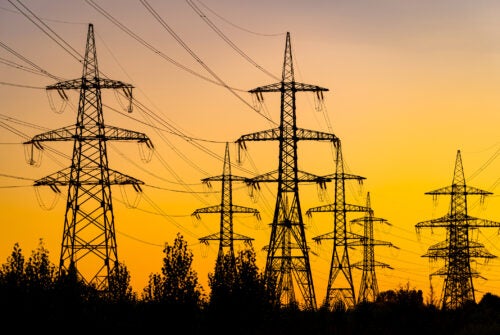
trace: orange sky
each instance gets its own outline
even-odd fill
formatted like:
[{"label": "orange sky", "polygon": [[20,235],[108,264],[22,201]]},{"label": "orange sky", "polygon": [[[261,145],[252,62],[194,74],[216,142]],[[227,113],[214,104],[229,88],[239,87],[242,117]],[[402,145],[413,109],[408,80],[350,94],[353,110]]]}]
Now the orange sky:
[{"label": "orange sky", "polygon": [[[158,117],[153,127],[145,114],[136,109],[131,115],[104,108],[106,124],[147,133],[157,149],[149,163],[143,163],[136,143],[109,143],[108,148],[110,167],[146,182],[136,208],[127,208],[123,196],[136,197],[131,188],[113,187],[119,258],[130,270],[135,291],[141,292],[150,273],[161,271],[162,247],[180,231],[189,242],[195,255],[195,267],[205,288],[207,272],[212,270],[217,250],[216,243],[206,249],[198,243],[198,238],[218,231],[218,215],[206,215],[198,222],[189,215],[197,208],[220,204],[219,184],[213,183],[213,193],[207,193],[200,179],[221,174],[225,142],[233,142],[242,135],[273,127],[268,120],[251,109],[250,89],[277,81],[258,68],[280,76],[286,32],[291,34],[296,80],[329,88],[322,111],[316,111],[314,97],[305,93],[298,94],[297,126],[329,132],[328,121],[334,133],[341,138],[348,172],[366,177],[362,190],[354,183],[347,188],[349,202],[363,205],[368,191],[375,214],[390,221],[393,226],[376,229],[375,238],[395,243],[401,250],[376,248],[377,260],[390,264],[395,270],[380,269],[377,273],[380,290],[406,285],[428,291],[430,274],[444,264],[420,257],[430,245],[445,239],[444,230],[422,231],[420,240],[413,229],[416,223],[446,214],[450,199],[442,197],[436,207],[427,192],[451,184],[456,151],[461,149],[467,183],[495,193],[498,189],[500,139],[498,133],[499,115],[497,98],[500,87],[500,4],[493,1],[298,1],[195,1],[215,26],[255,64],[242,57],[198,16],[186,1],[148,1],[168,25],[199,59],[243,100],[223,88],[186,71],[164,59],[168,57],[201,76],[213,78],[138,1],[99,1],[99,5],[161,55],[142,45],[103,16],[86,1],[0,1],[0,42],[18,54],[0,47],[0,157],[0,260],[3,264],[17,241],[28,256],[43,237],[54,263],[58,263],[64,216],[65,190],[51,211],[40,208],[31,182],[68,166],[72,143],[50,144],[67,158],[45,151],[39,168],[26,165],[22,142],[36,134],[75,123],[78,94],[70,91],[70,104],[61,115],[53,112],[43,88],[56,80],[26,71],[34,65],[60,78],[71,79],[81,77],[81,64],[41,30],[49,28],[79,53],[84,53],[88,22],[94,24],[99,67],[107,77],[134,84],[136,99]],[[263,215],[260,223],[251,217],[235,215],[235,231],[254,238],[260,267],[264,266],[265,254],[261,249],[268,243],[276,186],[268,184],[254,202],[243,185],[234,185],[233,203],[259,209]],[[320,214],[305,219],[308,239],[316,253],[311,258],[317,301],[324,299],[332,243],[312,244],[312,237],[332,230],[331,214]],[[277,169],[277,142],[248,143],[248,151],[240,169],[236,162],[236,146],[230,145],[234,174],[247,176]],[[299,143],[299,168],[315,174],[330,174],[334,167],[331,147],[323,143]],[[475,279],[476,297],[488,292],[499,294],[500,268],[496,258],[485,265],[480,259],[476,267],[487,280]],[[482,206],[474,197],[469,200],[471,215],[500,222],[500,198],[493,194]],[[332,201],[332,186],[322,203],[314,185],[302,185],[301,202],[303,211]],[[493,253],[500,256],[498,229],[483,229],[472,234]],[[279,95],[266,94],[264,111],[276,122],[279,116]],[[48,26],[37,26],[13,7],[27,7]],[[112,92],[103,93],[103,103],[122,111],[122,104]],[[39,192],[46,206],[51,205],[54,194],[43,187]],[[189,141],[164,130],[168,125],[197,140]],[[361,260],[360,250],[351,251],[351,262]],[[353,271],[357,291],[361,273]],[[435,277],[432,285],[440,288],[443,279]],[[61,103],[56,93],[51,94],[55,106]]]}]

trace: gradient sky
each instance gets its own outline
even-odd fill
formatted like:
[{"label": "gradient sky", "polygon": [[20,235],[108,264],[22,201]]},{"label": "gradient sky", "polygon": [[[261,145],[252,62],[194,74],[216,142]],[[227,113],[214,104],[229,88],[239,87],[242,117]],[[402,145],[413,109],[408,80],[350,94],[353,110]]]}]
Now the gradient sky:
[{"label": "gradient sky", "polygon": [[[126,202],[134,203],[136,195],[131,188],[112,187],[119,258],[131,271],[133,289],[139,293],[147,283],[148,274],[160,272],[163,246],[181,231],[195,255],[195,269],[207,292],[206,274],[213,269],[218,245],[200,246],[198,238],[218,231],[219,215],[205,215],[200,222],[189,216],[197,208],[220,204],[220,184],[214,182],[212,191],[202,185],[200,179],[221,174],[225,142],[233,142],[242,135],[274,127],[267,119],[250,108],[252,100],[247,90],[278,81],[258,68],[280,77],[286,32],[291,33],[296,80],[329,88],[321,111],[316,111],[314,97],[306,93],[297,94],[297,121],[299,127],[332,132],[341,138],[347,172],[367,177],[363,186],[348,184],[348,202],[364,205],[367,191],[376,216],[387,219],[393,226],[376,227],[375,238],[392,242],[401,249],[376,248],[376,260],[390,264],[395,270],[377,269],[380,291],[407,285],[428,292],[429,274],[444,265],[421,257],[430,245],[445,239],[445,230],[414,232],[416,223],[446,214],[450,199],[442,196],[437,204],[425,193],[451,184],[457,149],[461,150],[467,184],[498,194],[500,151],[498,96],[500,88],[500,4],[496,1],[282,1],[194,1],[211,21],[253,64],[236,52],[184,0],[148,2],[197,58],[193,57],[138,1],[99,1],[99,6],[160,53],[152,51],[121,30],[84,0],[62,1],[0,1],[0,41],[17,54],[0,47],[0,260],[3,264],[17,241],[27,257],[42,237],[54,263],[58,263],[63,224],[66,188],[58,198],[49,188],[39,188],[40,198],[51,210],[40,207],[32,182],[70,165],[72,143],[59,143],[48,145],[67,157],[45,151],[39,168],[27,165],[22,142],[47,130],[74,124],[78,99],[78,92],[69,92],[70,103],[61,115],[50,108],[48,95],[57,107],[61,101],[56,93],[47,94],[43,88],[56,82],[53,78],[26,71],[33,68],[26,60],[51,74],[68,80],[81,77],[81,64],[42,31],[43,25],[17,12],[24,5],[81,55],[84,51],[88,24],[94,23],[99,69],[108,77],[135,85],[134,97],[158,118],[152,127],[146,114],[137,109],[130,115],[123,111],[124,102],[111,92],[103,93],[103,103],[116,109],[103,109],[106,124],[143,132],[151,138],[156,150],[149,163],[142,162],[140,147],[131,143],[108,143],[109,166],[145,182],[144,192],[132,209]],[[276,186],[267,184],[253,201],[244,185],[234,184],[233,203],[256,208],[263,214],[260,222],[246,215],[235,215],[234,231],[254,238],[260,268],[264,266],[266,253],[260,250],[268,243]],[[315,246],[311,237],[332,231],[332,214],[324,213],[305,219],[308,241],[316,254],[310,256],[318,304],[323,300],[328,277],[332,245],[327,241]],[[236,164],[237,152],[235,144],[230,146],[234,175],[249,176],[277,169],[277,142],[249,143],[242,165]],[[299,142],[299,168],[320,175],[334,172],[332,149],[325,143]],[[500,260],[494,259],[485,265],[482,259],[472,265],[488,280],[475,279],[476,298],[489,291],[500,295]],[[500,198],[494,194],[482,204],[475,198],[469,198],[469,214],[500,222]],[[332,184],[320,198],[314,185],[301,186],[302,209],[328,204],[333,195]],[[472,234],[494,254],[500,255],[498,229],[483,229]],[[264,113],[277,123],[279,116],[279,94],[266,94]],[[202,79],[166,60],[167,56],[203,77],[214,79],[200,61],[235,91]],[[191,141],[163,130],[168,126],[181,131]],[[361,250],[351,251],[351,262],[360,261]],[[441,292],[442,277],[434,277],[432,284]],[[353,271],[357,291],[360,278],[360,271]]]}]

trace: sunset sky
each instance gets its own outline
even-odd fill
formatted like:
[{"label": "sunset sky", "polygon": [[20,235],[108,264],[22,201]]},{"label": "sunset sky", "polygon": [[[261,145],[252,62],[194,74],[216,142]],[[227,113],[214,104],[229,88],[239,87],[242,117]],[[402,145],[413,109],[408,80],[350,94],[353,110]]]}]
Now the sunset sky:
[{"label": "sunset sky", "polygon": [[[70,165],[72,142],[47,144],[38,168],[26,164],[23,142],[42,132],[74,124],[79,92],[68,92],[71,101],[61,114],[58,92],[45,92],[45,86],[82,76],[82,66],[76,54],[84,54],[88,23],[94,24],[99,70],[109,78],[134,84],[136,101],[146,108],[127,113],[124,98],[108,90],[103,96],[105,124],[147,133],[155,147],[149,162],[143,161],[149,153],[135,143],[108,142],[109,167],[144,181],[143,194],[138,197],[131,187],[112,186],[119,258],[130,270],[134,290],[141,293],[150,273],[160,273],[164,242],[172,243],[177,232],[183,234],[195,256],[195,269],[207,292],[207,273],[213,270],[218,244],[201,245],[197,239],[219,231],[219,216],[211,213],[197,220],[190,215],[195,209],[220,204],[220,184],[214,181],[212,190],[201,184],[201,179],[222,174],[225,142],[232,143],[242,135],[276,127],[268,120],[279,121],[279,94],[267,94],[260,113],[254,111],[249,89],[277,82],[281,74],[286,32],[290,32],[296,80],[328,88],[319,111],[313,93],[297,93],[297,126],[336,134],[341,139],[347,172],[367,178],[362,186],[350,182],[346,190],[349,203],[364,205],[369,191],[375,216],[387,219],[393,226],[375,227],[375,238],[391,242],[401,249],[375,248],[376,260],[390,264],[394,269],[376,269],[380,291],[407,285],[428,292],[430,274],[445,264],[421,257],[429,246],[446,238],[444,229],[426,230],[416,235],[415,224],[447,214],[450,197],[440,197],[436,204],[426,192],[451,185],[457,150],[461,150],[467,184],[495,193],[480,204],[478,197],[469,197],[469,215],[500,222],[500,159],[500,110],[500,3],[496,1],[422,1],[376,0],[346,1],[316,0],[309,1],[151,0],[147,1],[167,26],[161,24],[140,1],[40,0],[0,0],[0,264],[5,262],[17,241],[27,257],[42,238],[54,264],[58,263],[64,218],[66,188],[59,197],[46,187],[35,190],[32,182]],[[252,200],[245,185],[234,184],[233,203],[258,209],[262,215],[261,222],[248,215],[235,215],[234,231],[254,238],[258,264],[263,269],[275,202],[276,184],[266,184]],[[323,300],[328,278],[332,244],[328,240],[317,246],[311,239],[334,229],[331,212],[305,217],[307,240],[312,249],[311,262],[317,301]],[[231,145],[232,174],[249,177],[277,169],[278,142],[249,142],[240,165],[237,161],[237,146]],[[330,144],[299,141],[299,169],[322,176],[334,172],[334,157]],[[500,294],[500,259],[471,263],[486,279],[474,279],[477,300],[486,292]],[[316,185],[300,185],[302,210],[333,202],[333,186],[329,184],[326,194],[318,194]],[[476,230],[471,234],[493,254],[500,256],[500,237],[496,228]],[[362,260],[361,248],[350,251],[351,262]],[[434,277],[431,282],[440,294],[443,277]],[[353,270],[357,295],[361,272]],[[206,21],[193,8],[193,4],[204,13]],[[354,232],[362,232],[361,226],[353,226]],[[232,89],[213,83],[219,80]],[[348,220],[361,216],[349,213]]]}]

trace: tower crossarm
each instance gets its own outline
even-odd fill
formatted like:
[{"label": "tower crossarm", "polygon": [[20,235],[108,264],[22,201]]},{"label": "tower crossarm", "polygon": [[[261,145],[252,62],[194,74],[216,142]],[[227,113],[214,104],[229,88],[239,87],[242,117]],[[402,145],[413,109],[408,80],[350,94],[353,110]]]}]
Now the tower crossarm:
[{"label": "tower crossarm", "polygon": [[83,88],[87,89],[91,88],[108,89],[115,89],[124,88],[131,89],[134,87],[130,84],[124,83],[125,82],[115,80],[98,78],[90,78],[81,78],[65,81],[59,82],[52,85],[46,86],[46,90],[62,90],[79,89]]},{"label": "tower crossarm", "polygon": [[467,223],[469,227],[474,228],[500,228],[500,222],[484,219],[476,218],[471,216],[467,216]]},{"label": "tower crossarm", "polygon": [[40,142],[59,141],[67,141],[76,139],[81,141],[98,140],[112,140],[119,141],[134,140],[140,142],[145,142],[151,149],[153,146],[148,136],[143,133],[138,132],[111,126],[105,126],[104,135],[100,135],[97,126],[95,132],[86,132],[86,135],[78,135],[77,126],[68,126],[36,135],[30,140],[23,144],[32,144],[36,145]]},{"label": "tower crossarm", "polygon": [[213,205],[215,206],[211,206],[197,209],[190,215],[194,216],[199,217],[199,214],[206,214],[221,213],[222,211],[222,206],[220,205]]},{"label": "tower crossarm", "polygon": [[297,140],[303,140],[324,141],[329,141],[334,143],[334,144],[338,143],[339,139],[336,135],[329,133],[312,130],[301,128],[297,128],[296,130],[296,134]]},{"label": "tower crossarm", "polygon": [[417,231],[422,228],[447,228],[456,225],[457,221],[463,222],[462,226],[466,226],[470,228],[500,228],[500,222],[478,218],[463,214],[453,215],[448,214],[440,218],[424,221],[417,223],[416,227]]},{"label": "tower crossarm", "polygon": [[472,258],[486,258],[488,259],[497,258],[497,256],[491,253],[486,249],[482,243],[475,242],[473,241],[469,241],[469,256]]},{"label": "tower crossarm", "polygon": [[32,144],[36,145],[40,142],[51,141],[66,141],[74,139],[76,131],[76,126],[70,126],[64,127],[59,129],[53,130],[40,134],[36,135],[30,140],[23,144]]},{"label": "tower crossarm", "polygon": [[[208,241],[217,241],[221,240],[221,236],[220,233],[215,233],[199,238],[199,241],[203,243],[208,243]],[[254,239],[241,234],[233,233],[231,238],[233,241],[236,240],[245,241],[243,242],[251,243]]]},{"label": "tower crossarm", "polygon": [[278,128],[272,128],[274,129],[269,129],[249,134],[242,135],[239,139],[235,141],[238,145],[238,148],[246,148],[245,141],[262,141],[279,140],[280,138],[280,129]]},{"label": "tower crossarm", "polygon": [[469,195],[480,195],[484,196],[488,195],[492,195],[493,193],[488,191],[482,190],[478,188],[470,186],[468,186],[460,184],[453,184],[453,185],[441,188],[433,191],[427,192],[424,194],[429,195],[452,195],[456,194]]},{"label": "tower crossarm", "polygon": [[[259,188],[258,184],[261,182],[279,182],[279,174],[276,170],[251,178],[245,178],[245,182],[250,186],[254,186],[255,188]],[[297,171],[297,178],[296,182],[308,182],[312,183],[314,182],[322,185],[331,180],[325,177],[321,176],[302,171]]]},{"label": "tower crossarm", "polygon": [[312,238],[312,240],[316,242],[317,243],[321,243],[322,240],[333,240],[335,236],[334,232],[327,232],[329,233],[322,234]]},{"label": "tower crossarm", "polygon": [[[346,232],[346,236],[345,238],[349,246],[357,246],[362,244],[356,244],[360,241],[364,239],[364,237],[365,236],[350,232]],[[327,239],[331,240],[335,239],[335,235],[333,231],[328,233],[322,234],[315,237],[312,239],[316,242],[319,243],[323,240],[327,240]]]},{"label": "tower crossarm", "polygon": [[[467,247],[462,248],[467,250],[468,257],[473,258],[487,258],[489,259],[498,257],[489,252],[484,246],[483,244],[473,241],[469,241]],[[450,257],[450,250],[447,241],[443,241],[435,244],[428,248],[427,254],[422,255],[422,257],[426,257],[434,259],[442,258],[446,258]]]},{"label": "tower crossarm", "polygon": [[[313,212],[334,212],[338,211],[338,208],[336,208],[335,204],[327,204],[329,205],[320,206],[311,208],[306,211],[306,215],[311,216]],[[370,211],[371,209],[364,206],[349,204],[345,204],[345,206],[343,210],[347,212],[363,212]]]},{"label": "tower crossarm", "polygon": [[383,246],[394,247],[396,248],[392,243],[387,241],[377,240],[371,239],[373,240],[368,239],[363,236],[359,235],[361,236],[359,240],[354,241],[348,245],[352,246]]},{"label": "tower crossarm", "polygon": [[[449,275],[449,271],[447,267],[445,266],[432,273],[431,272],[431,276],[447,276]],[[475,270],[471,269],[470,272],[471,276],[474,277],[480,277],[484,279],[483,277],[479,276],[479,272],[478,272]]]},{"label": "tower crossarm", "polygon": [[105,126],[105,140],[127,141],[128,140],[141,142],[145,142],[148,146],[148,147],[152,148],[153,146],[148,136],[143,133],[125,129],[112,126]]},{"label": "tower crossarm", "polygon": [[[210,206],[202,208],[197,209],[190,215],[194,216],[199,217],[199,214],[204,214],[221,213],[223,210],[223,206],[219,205],[213,205],[215,206]],[[258,218],[260,218],[260,214],[258,210],[253,208],[246,207],[232,204],[230,207],[230,211],[233,213],[244,213],[253,214]]]},{"label": "tower crossarm", "polygon": [[[71,168],[66,168],[50,175],[37,180],[34,182],[34,186],[41,186],[45,185],[50,186],[65,185],[69,185],[71,180]],[[140,185],[145,183],[132,177],[111,169],[109,169],[109,185],[125,185],[129,184],[134,185]],[[103,181],[99,179],[89,178],[82,178],[78,181],[74,181],[80,185],[98,185],[103,184]],[[82,169],[82,173],[86,173],[85,169]]]},{"label": "tower crossarm", "polygon": [[[261,141],[280,140],[282,135],[281,136],[280,128],[274,128],[249,134],[243,135],[235,142],[239,144],[239,148],[245,148],[245,141]],[[297,140],[329,141],[335,143],[337,143],[339,139],[336,135],[330,133],[300,128],[296,128],[295,132],[295,136]]]},{"label": "tower crossarm", "polygon": [[339,173],[341,174],[335,173],[332,174],[327,175],[323,176],[326,178],[330,178],[333,180],[337,179],[350,180],[357,180],[360,182],[361,182],[367,178],[362,176],[344,173]]},{"label": "tower crossarm", "polygon": [[447,258],[449,254],[449,246],[447,241],[441,241],[429,247],[427,253],[426,253],[420,257],[425,257],[430,258],[434,260],[436,260],[439,258]]},{"label": "tower crossarm", "polygon": [[[364,216],[366,217],[355,218],[357,219],[353,219],[349,222],[359,224],[363,224],[368,221],[374,222],[378,222],[388,224],[386,225],[391,225],[387,220],[383,218],[379,218],[370,216]],[[374,210],[370,209],[371,212],[374,212],[372,211]]]},{"label": "tower crossarm", "polygon": [[244,177],[232,175],[220,175],[218,176],[214,176],[205,178],[201,180],[203,184],[204,183],[208,184],[212,181],[224,181],[228,180],[235,181],[240,181],[245,182],[249,179],[246,177]]},{"label": "tower crossarm", "polygon": [[247,92],[251,93],[255,93],[254,94],[258,93],[271,92],[281,92],[285,90],[285,88],[290,88],[296,92],[300,91],[319,92],[329,91],[329,89],[315,85],[308,84],[292,81],[284,81],[276,83],[258,87]]},{"label": "tower crossarm", "polygon": [[372,266],[384,268],[393,269],[390,265],[385,263],[374,260],[373,263],[373,264],[368,265],[365,263],[361,261],[359,262],[357,262],[351,265],[353,267],[360,270],[366,270],[372,267]]}]

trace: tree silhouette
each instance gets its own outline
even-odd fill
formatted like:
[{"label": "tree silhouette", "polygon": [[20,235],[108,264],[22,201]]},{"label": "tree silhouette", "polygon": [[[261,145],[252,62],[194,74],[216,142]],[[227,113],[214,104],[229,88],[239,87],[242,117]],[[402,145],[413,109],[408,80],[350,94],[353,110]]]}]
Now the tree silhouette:
[{"label": "tree silhouette", "polygon": [[48,292],[54,288],[54,284],[57,278],[57,270],[54,264],[51,263],[49,259],[49,251],[45,247],[42,239],[40,239],[37,249],[32,251],[32,253],[25,266],[25,275],[27,286],[29,291],[43,291]]},{"label": "tree silhouette", "polygon": [[108,298],[111,302],[124,303],[136,301],[136,294],[134,293],[130,284],[131,277],[129,272],[125,264],[119,263],[114,269],[109,278],[109,294]]},{"label": "tree silhouette", "polygon": [[203,291],[201,286],[198,281],[197,273],[192,269],[193,255],[182,235],[178,233],[174,241],[173,245],[166,244],[164,251],[163,265],[161,274],[150,274],[148,284],[143,291],[143,300],[151,302],[159,302],[164,304],[189,306],[196,308],[200,306],[203,301]]}]

